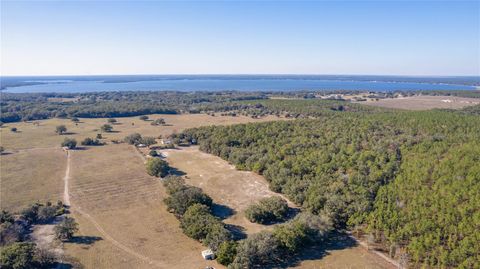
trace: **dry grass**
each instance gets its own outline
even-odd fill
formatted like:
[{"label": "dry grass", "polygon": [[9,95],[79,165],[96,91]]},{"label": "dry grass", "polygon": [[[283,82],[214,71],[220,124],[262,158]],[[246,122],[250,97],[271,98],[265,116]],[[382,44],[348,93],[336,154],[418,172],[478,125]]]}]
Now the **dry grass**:
[{"label": "dry grass", "polygon": [[[258,232],[264,229],[269,229],[273,227],[252,223],[245,218],[244,214],[244,210],[250,205],[257,202],[262,198],[281,195],[269,190],[268,183],[263,177],[252,172],[235,170],[235,167],[218,157],[199,151],[198,146],[178,149],[162,151],[167,157],[169,164],[188,175],[185,183],[202,188],[204,192],[211,196],[215,203],[226,206],[232,210],[234,214],[225,219],[225,223],[231,224],[243,227],[246,234],[250,234]],[[222,215],[226,214],[228,210],[219,210],[217,214]],[[295,206],[290,201],[290,206]]]},{"label": "dry grass", "polygon": [[85,212],[99,224],[105,233],[124,246],[143,256],[147,257],[152,260],[152,265],[147,261],[138,258],[117,248],[106,247],[105,243],[112,243],[105,236],[93,227],[91,221],[84,219],[84,216],[76,212],[75,216],[81,219],[81,235],[102,237],[103,239],[87,250],[83,244],[72,243],[67,245],[67,253],[77,258],[88,268],[194,268],[200,266],[204,267],[208,265],[218,266],[216,262],[204,261],[200,254],[205,247],[184,235],[179,227],[179,222],[172,214],[168,213],[162,201],[166,196],[159,180],[151,177],[146,174],[143,162],[132,146],[123,145],[109,145],[72,153],[71,193],[71,199],[74,210],[78,208]]},{"label": "dry grass", "polygon": [[[72,151],[71,160],[70,190],[73,215],[80,224],[80,232],[73,242],[65,244],[65,252],[79,261],[87,268],[201,268],[207,265],[224,268],[215,262],[203,260],[199,252],[206,248],[182,233],[177,219],[167,211],[162,201],[166,194],[158,179],[146,175],[143,161],[131,145],[108,145]],[[71,134],[65,136],[75,137],[79,141],[86,137],[94,137],[106,119],[82,119],[78,125],[66,119],[41,120],[37,126],[31,123],[12,123],[0,130],[1,143],[11,154],[1,155],[1,208],[17,210],[35,201],[58,200],[63,192],[63,180],[66,164],[66,154],[58,147],[64,136],[54,134],[55,125],[65,124]],[[277,195],[268,190],[268,184],[261,176],[248,172],[238,171],[221,159],[201,152],[193,147],[180,150],[168,150],[168,159],[172,165],[187,173],[189,184],[200,186],[218,203],[234,209],[237,213],[227,219],[227,223],[243,226],[248,234],[270,227],[251,223],[245,219],[242,212],[251,203],[265,196]],[[150,115],[151,119],[164,118],[170,126],[151,126],[149,121],[141,121],[137,117],[116,119],[121,123],[113,126],[118,132],[103,134],[107,140],[120,139],[134,131],[146,136],[168,135],[175,131],[179,132],[186,128],[217,124],[229,124],[277,119],[272,117],[259,120],[243,117],[215,117],[198,115]],[[370,266],[373,258],[358,247],[341,250],[335,250],[321,260],[305,261],[299,265],[303,268],[381,268]],[[21,132],[11,133],[9,127],[17,127]]]},{"label": "dry grass", "polygon": [[449,96],[412,96],[414,97],[394,98],[381,99],[378,101],[373,101],[361,102],[361,104],[390,108],[398,109],[413,110],[427,110],[436,108],[453,109],[459,109],[464,107],[473,105],[480,104],[480,99],[476,98],[469,98]]},{"label": "dry grass", "polygon": [[[9,123],[0,129],[0,144],[7,150],[12,150],[28,148],[49,147],[59,147],[61,142],[67,137],[75,138],[79,142],[88,136],[94,138],[99,132],[108,141],[115,139],[120,140],[129,134],[137,132],[145,136],[151,136],[168,135],[174,132],[180,132],[185,129],[195,127],[210,125],[224,125],[240,123],[266,121],[279,119],[277,117],[271,116],[260,119],[253,119],[249,117],[241,116],[234,117],[228,116],[216,116],[214,117],[203,114],[184,114],[180,115],[149,115],[150,119],[164,118],[168,126],[152,126],[150,121],[143,121],[136,117],[116,118],[119,123],[112,125],[115,132],[108,133],[104,133],[99,130],[102,125],[107,123],[107,119],[103,118],[89,119],[81,118],[80,123],[76,124],[68,119],[51,119],[32,122]],[[59,135],[54,132],[57,125],[65,125],[67,128],[67,134]],[[18,128],[18,132],[14,133],[9,130],[13,127]]]},{"label": "dry grass", "polygon": [[0,199],[1,209],[17,212],[26,206],[37,201],[44,202],[49,200],[53,202],[61,199],[63,190],[63,183],[62,179],[64,175],[66,164],[66,154],[60,148],[55,149],[36,149],[26,150],[5,154],[0,157],[1,166],[0,175],[1,180],[0,185]]}]

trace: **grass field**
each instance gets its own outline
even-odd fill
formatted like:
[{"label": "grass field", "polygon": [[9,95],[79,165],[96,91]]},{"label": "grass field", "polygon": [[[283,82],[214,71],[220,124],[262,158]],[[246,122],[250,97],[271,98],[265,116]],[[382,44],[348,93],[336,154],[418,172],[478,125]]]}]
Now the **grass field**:
[{"label": "grass field", "polygon": [[436,108],[453,109],[459,109],[464,107],[473,105],[480,104],[480,99],[476,98],[469,98],[450,96],[412,96],[414,97],[394,98],[381,99],[377,101],[371,101],[361,102],[361,104],[382,107],[398,109],[413,110],[427,110]]},{"label": "grass field", "polygon": [[[271,116],[259,119],[253,119],[249,117],[241,116],[234,117],[226,116],[211,116],[203,114],[184,114],[180,115],[149,115],[150,121],[145,121],[141,120],[137,117],[116,118],[118,123],[113,125],[113,132],[109,133],[101,132],[100,127],[107,123],[107,119],[103,118],[89,119],[81,118],[80,123],[76,124],[68,119],[51,119],[32,122],[9,123],[4,125],[0,130],[1,144],[7,151],[27,148],[50,147],[59,147],[61,142],[67,137],[75,138],[79,142],[88,136],[94,138],[99,132],[108,141],[115,139],[121,140],[129,134],[137,132],[145,136],[151,136],[168,135],[174,132],[180,132],[187,128],[211,125],[223,125],[250,122],[268,121],[278,119],[277,117]],[[166,121],[167,126],[152,126],[150,120],[162,118]],[[55,128],[59,125],[65,125],[67,128],[67,133],[62,135],[55,134]],[[14,126],[19,130],[15,133],[9,130]]]},{"label": "grass field", "polygon": [[43,149],[37,149],[23,150],[12,153],[5,154],[0,157],[0,168],[1,182],[0,193],[1,209],[3,209],[15,212],[36,201],[44,202],[49,200],[55,202],[62,198],[63,186],[63,176],[66,164],[65,152],[59,148],[47,148]]},{"label": "grass field", "polygon": [[[186,183],[195,186],[202,188],[214,201],[221,206],[214,207],[214,214],[224,217],[228,217],[223,222],[242,227],[246,234],[256,233],[264,229],[269,229],[273,227],[252,223],[245,218],[244,211],[247,207],[263,198],[280,195],[269,190],[268,184],[264,178],[252,172],[235,170],[235,167],[218,157],[199,151],[198,147],[190,147],[186,148],[167,150],[163,152],[168,157],[166,158],[171,166],[187,174]],[[295,206],[291,201],[289,206]]]}]

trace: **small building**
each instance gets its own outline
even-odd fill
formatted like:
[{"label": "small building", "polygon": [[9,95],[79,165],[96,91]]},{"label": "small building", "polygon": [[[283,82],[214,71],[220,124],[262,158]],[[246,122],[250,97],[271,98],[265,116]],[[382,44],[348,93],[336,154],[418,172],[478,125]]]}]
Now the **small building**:
[{"label": "small building", "polygon": [[208,250],[205,250],[201,252],[202,256],[205,260],[211,260],[215,259],[215,255],[213,251],[210,249],[206,249]]},{"label": "small building", "polygon": [[138,144],[137,147],[142,148],[146,147],[146,145],[144,144]]}]

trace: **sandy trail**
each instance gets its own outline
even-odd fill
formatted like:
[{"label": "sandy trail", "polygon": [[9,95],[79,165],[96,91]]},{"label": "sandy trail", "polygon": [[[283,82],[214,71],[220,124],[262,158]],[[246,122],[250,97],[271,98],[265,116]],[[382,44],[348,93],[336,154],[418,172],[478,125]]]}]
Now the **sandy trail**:
[{"label": "sandy trail", "polygon": [[72,153],[69,151],[67,151],[67,163],[65,175],[64,180],[64,192],[63,199],[65,205],[70,206],[70,210],[75,211],[83,217],[87,219],[98,231],[104,239],[108,241],[118,248],[131,255],[143,261],[148,263],[149,265],[153,265],[160,268],[164,268],[168,266],[167,265],[159,261],[154,260],[137,252],[130,248],[124,245],[116,240],[104,230],[98,222],[91,215],[84,211],[79,207],[75,207],[71,204],[69,192],[70,169],[71,161],[71,157]]}]

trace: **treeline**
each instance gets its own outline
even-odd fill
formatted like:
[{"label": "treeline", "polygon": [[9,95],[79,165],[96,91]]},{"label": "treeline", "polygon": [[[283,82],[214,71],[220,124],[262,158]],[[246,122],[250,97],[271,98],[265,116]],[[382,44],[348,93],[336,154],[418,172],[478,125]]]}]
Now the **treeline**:
[{"label": "treeline", "polygon": [[200,113],[199,108],[206,104],[256,99],[261,99],[266,97],[260,93],[222,92],[204,92],[200,93],[190,92],[174,92],[160,91],[158,92],[104,92],[73,94],[63,93],[33,93],[17,94],[0,92],[0,102],[1,110],[0,121],[5,122],[13,122],[17,121],[45,119],[55,117],[83,117],[87,118],[110,117],[123,117],[152,114]]},{"label": "treeline", "polygon": [[[479,201],[480,193],[480,117],[444,111],[373,113],[368,112],[352,113],[348,112],[319,115],[317,119],[195,128],[178,135],[176,139],[198,142],[201,150],[217,155],[235,165],[239,169],[251,170],[264,175],[269,182],[272,190],[284,193],[293,201],[314,214],[330,217],[337,228],[360,229],[372,233],[377,241],[390,249],[391,257],[396,257],[403,251],[407,251],[410,264],[417,266],[427,265],[431,266],[472,268],[480,263],[478,239],[480,235]],[[292,106],[306,104],[304,111],[309,109],[309,101],[292,102]]]}]

